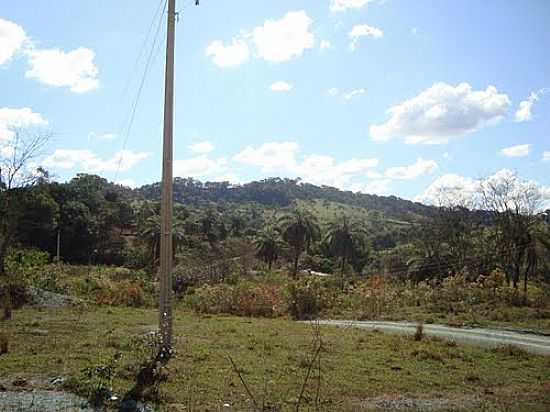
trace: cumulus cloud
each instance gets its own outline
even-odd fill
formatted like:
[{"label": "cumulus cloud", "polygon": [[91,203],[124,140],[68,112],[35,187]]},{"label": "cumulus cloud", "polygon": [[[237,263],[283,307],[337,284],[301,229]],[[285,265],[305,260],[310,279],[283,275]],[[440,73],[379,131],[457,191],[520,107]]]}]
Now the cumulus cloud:
[{"label": "cumulus cloud", "polygon": [[373,180],[369,182],[357,191],[360,191],[366,193],[374,194],[379,195],[388,195],[391,182],[391,179],[380,179],[378,180]]},{"label": "cumulus cloud", "polygon": [[404,166],[388,168],[385,173],[386,177],[391,179],[406,180],[411,180],[426,174],[432,173],[438,168],[438,164],[433,160],[425,160],[419,157],[415,163],[407,166]]},{"label": "cumulus cloud", "polygon": [[26,52],[29,58],[30,69],[26,73],[27,78],[34,79],[46,85],[57,87],[69,87],[72,92],[79,93],[85,93],[99,88],[98,70],[94,62],[95,54],[93,50],[86,48],[78,48],[69,52],[58,49],[31,49]]},{"label": "cumulus cloud", "polygon": [[211,142],[207,141],[202,141],[204,142],[199,142],[191,145],[188,147],[191,152],[203,154],[209,153],[213,151],[215,147],[214,146]]},{"label": "cumulus cloud", "polygon": [[355,25],[349,33],[348,35],[351,40],[349,47],[352,51],[356,49],[357,43],[361,37],[368,37],[379,38],[383,37],[383,31],[378,28],[373,27],[366,24],[362,24],[360,25]]},{"label": "cumulus cloud", "polygon": [[283,81],[279,81],[274,83],[270,85],[270,90],[276,92],[287,92],[291,90],[292,90],[293,86],[287,82]]},{"label": "cumulus cloud", "polygon": [[500,152],[503,155],[507,157],[523,157],[528,156],[530,149],[531,145],[529,144],[524,144],[522,145],[517,145],[501,149]]},{"label": "cumulus cloud", "polygon": [[332,45],[330,41],[326,40],[321,40],[320,43],[319,47],[321,50],[330,49],[332,48]]},{"label": "cumulus cloud", "polygon": [[532,92],[528,98],[524,100],[519,103],[519,107],[515,114],[515,122],[524,122],[528,121],[532,119],[532,109],[536,101],[538,101],[543,94],[547,93],[550,89],[542,89],[536,92]]},{"label": "cumulus cloud", "polygon": [[279,20],[266,20],[263,25],[256,27],[250,32],[244,32],[226,45],[220,40],[216,40],[209,44],[206,50],[206,55],[212,58],[214,63],[221,67],[238,66],[248,61],[251,54],[250,48],[254,46],[256,57],[275,63],[285,62],[303,55],[305,50],[313,48],[315,44],[315,36],[311,30],[312,20],[304,10],[289,12]]},{"label": "cumulus cloud", "polygon": [[544,186],[534,181],[522,179],[514,172],[508,169],[501,169],[494,174],[483,179],[476,180],[455,174],[449,174],[438,177],[429,185],[423,193],[417,196],[415,200],[426,204],[449,206],[459,205],[471,208],[479,208],[483,207],[482,199],[480,192],[483,186],[488,187],[488,186],[495,187],[500,193],[507,193],[512,202],[519,200],[519,204],[524,204],[523,200],[530,196],[537,209],[544,209],[550,207],[550,187]]},{"label": "cumulus cloud", "polygon": [[361,89],[356,89],[352,90],[349,92],[344,94],[343,97],[346,100],[350,100],[354,98],[355,97],[357,97],[366,93],[366,90],[363,88],[359,88]]},{"label": "cumulus cloud", "polygon": [[89,173],[95,173],[121,171],[127,171],[149,156],[146,152],[134,152],[130,150],[122,150],[116,153],[109,159],[104,160],[100,158],[93,152],[89,150],[69,149],[57,149],[41,163],[47,168],[58,169],[79,169]]},{"label": "cumulus cloud", "polygon": [[372,139],[376,141],[387,141],[394,137],[404,137],[407,144],[443,144],[448,142],[451,137],[460,136],[474,131],[488,124],[495,123],[505,116],[510,103],[508,95],[499,93],[494,86],[488,86],[486,90],[474,91],[468,83],[461,83],[455,87],[445,83],[437,83],[415,97],[405,101],[389,109],[390,119],[384,123],[370,126],[370,134]]},{"label": "cumulus cloud", "polygon": [[235,161],[252,166],[260,167],[263,172],[273,172],[279,170],[290,170],[294,168],[296,163],[296,157],[299,147],[297,143],[293,142],[270,142],[257,147],[248,146],[233,158]]},{"label": "cumulus cloud", "polygon": [[206,178],[226,172],[227,162],[225,158],[215,159],[211,159],[205,154],[192,158],[174,161],[174,175],[185,178],[191,177],[196,178]]},{"label": "cumulus cloud", "polygon": [[117,138],[117,135],[113,133],[102,133],[90,132],[88,136],[89,141],[90,140],[92,139],[103,140],[113,140]]},{"label": "cumulus cloud", "polygon": [[43,118],[41,114],[34,112],[29,108],[21,108],[17,109],[9,108],[0,108],[0,145],[3,142],[7,142],[13,138],[15,133],[15,130],[20,129],[43,126],[47,125],[47,121]]},{"label": "cumulus cloud", "polygon": [[0,18],[0,65],[7,63],[23,45],[26,38],[25,30],[20,26],[10,21]]},{"label": "cumulus cloud", "polygon": [[545,161],[550,161],[550,151],[547,151],[543,152],[542,160]]},{"label": "cumulus cloud", "polygon": [[338,162],[330,156],[316,154],[299,157],[299,145],[294,142],[270,142],[257,147],[249,146],[233,157],[234,161],[251,166],[259,167],[262,172],[282,174],[294,177],[300,177],[305,181],[316,184],[328,185],[345,189],[356,187],[355,179],[363,178],[363,175],[378,165],[378,159],[359,158]]},{"label": "cumulus cloud", "polygon": [[349,9],[359,9],[367,5],[367,4],[373,0],[331,0],[330,7],[331,12],[338,12],[345,11]]},{"label": "cumulus cloud", "polygon": [[238,66],[249,60],[250,53],[248,44],[241,38],[234,38],[229,45],[225,45],[221,40],[216,40],[210,43],[206,50],[206,56],[211,57],[215,64],[220,67],[233,67]]},{"label": "cumulus cloud", "polygon": [[310,30],[313,20],[307,15],[305,11],[288,12],[281,20],[267,20],[262,26],[256,27],[252,33],[252,39],[256,47],[258,55],[267,61],[278,63],[283,62],[302,56],[306,49],[312,48],[315,43],[315,36]]}]

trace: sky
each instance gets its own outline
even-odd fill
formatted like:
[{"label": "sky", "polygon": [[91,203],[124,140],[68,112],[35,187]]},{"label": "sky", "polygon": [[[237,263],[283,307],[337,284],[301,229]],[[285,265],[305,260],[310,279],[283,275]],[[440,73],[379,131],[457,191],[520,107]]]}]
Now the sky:
[{"label": "sky", "polygon": [[[430,203],[439,187],[468,192],[479,178],[516,175],[540,189],[541,196],[550,202],[550,2],[543,0],[514,1],[342,0],[202,0],[197,8],[194,0],[177,0],[174,175],[202,180],[242,183],[269,177],[300,177],[303,181],[367,193],[389,194]],[[10,155],[15,129],[51,134],[51,140],[39,163],[62,182],[80,172],[93,173],[132,187],[160,180],[164,80],[165,0],[108,0],[78,1],[19,0],[3,3],[0,9],[0,157]]]}]

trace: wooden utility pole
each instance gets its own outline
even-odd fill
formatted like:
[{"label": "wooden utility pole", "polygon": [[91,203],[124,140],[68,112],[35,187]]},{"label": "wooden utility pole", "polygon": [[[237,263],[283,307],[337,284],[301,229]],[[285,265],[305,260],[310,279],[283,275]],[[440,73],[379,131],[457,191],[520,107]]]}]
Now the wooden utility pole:
[{"label": "wooden utility pole", "polygon": [[175,44],[176,0],[168,0],[168,16],[166,62],[164,118],[163,149],[162,182],[161,211],[160,291],[159,308],[160,312],[159,325],[163,355],[169,358],[172,345],[172,271],[173,259],[172,236],[173,192],[173,120],[174,90],[174,66]]}]

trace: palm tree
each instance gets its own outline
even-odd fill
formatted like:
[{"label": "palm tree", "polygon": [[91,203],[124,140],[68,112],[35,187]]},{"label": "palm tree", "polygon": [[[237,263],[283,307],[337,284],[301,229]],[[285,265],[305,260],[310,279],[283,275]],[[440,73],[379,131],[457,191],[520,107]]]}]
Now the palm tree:
[{"label": "palm tree", "polygon": [[[161,218],[159,214],[155,214],[148,217],[144,222],[142,227],[139,232],[141,237],[149,246],[153,260],[156,263],[160,255],[161,222]],[[174,251],[182,244],[185,238],[184,223],[181,219],[175,218],[172,224],[172,239]]]},{"label": "palm tree", "polygon": [[212,247],[217,240],[216,231],[216,224],[218,221],[218,216],[216,212],[212,208],[208,208],[204,214],[199,221],[201,232]]},{"label": "palm tree", "polygon": [[319,226],[315,217],[304,210],[296,209],[291,213],[284,215],[279,219],[278,223],[281,229],[283,240],[291,247],[293,254],[293,277],[296,278],[298,267],[298,263],[300,256],[305,250],[309,248],[312,242],[320,239],[320,231]]},{"label": "palm tree", "polygon": [[340,258],[341,285],[344,286],[344,275],[346,267],[346,264],[353,260],[359,252],[365,248],[366,238],[366,231],[360,224],[350,224],[347,217],[343,217],[341,221],[332,223],[324,239],[331,253],[335,256]]},{"label": "palm tree", "polygon": [[281,252],[282,246],[280,236],[276,229],[271,226],[262,231],[254,241],[257,257],[268,264],[268,269],[271,270],[272,264],[276,262]]}]

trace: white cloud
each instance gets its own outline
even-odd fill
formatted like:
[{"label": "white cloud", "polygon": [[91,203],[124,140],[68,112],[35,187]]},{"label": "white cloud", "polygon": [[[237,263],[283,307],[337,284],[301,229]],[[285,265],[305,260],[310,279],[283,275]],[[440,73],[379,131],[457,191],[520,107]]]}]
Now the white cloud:
[{"label": "white cloud", "polygon": [[270,90],[276,92],[287,92],[293,89],[293,85],[290,84],[284,81],[279,81],[274,83],[270,86]]},{"label": "white cloud", "polygon": [[7,63],[23,45],[26,38],[26,34],[22,27],[10,21],[0,18],[0,65]]},{"label": "white cloud", "polygon": [[367,5],[371,0],[331,0],[330,9],[332,12],[336,12],[345,11],[349,9],[359,9]]},{"label": "white cloud", "polygon": [[435,179],[421,195],[417,196],[415,200],[427,204],[448,206],[459,205],[471,208],[479,208],[483,207],[482,197],[480,195],[480,191],[483,185],[489,185],[496,188],[500,193],[507,193],[512,202],[516,200],[520,200],[520,204],[524,203],[521,200],[531,196],[537,204],[538,208],[543,209],[550,207],[550,187],[541,185],[534,181],[521,179],[517,174],[510,170],[506,169],[501,169],[494,174],[486,178],[480,180],[476,180],[458,175],[454,174],[443,175]]},{"label": "white cloud", "polygon": [[486,90],[474,91],[468,83],[461,83],[455,87],[444,83],[437,83],[412,99],[403,102],[389,109],[390,119],[383,124],[370,126],[370,134],[373,140],[380,141],[386,141],[398,136],[404,137],[407,144],[443,144],[448,142],[451,137],[460,136],[474,131],[487,124],[497,123],[505,115],[511,102],[506,94],[500,94],[494,86],[488,86]]},{"label": "white cloud", "polygon": [[47,121],[43,118],[41,114],[33,112],[30,108],[22,108],[18,109],[6,108],[0,108],[0,143],[10,141],[14,136],[14,130],[38,126],[43,126],[47,125]]},{"label": "white cloud", "polygon": [[113,133],[98,133],[92,132],[88,134],[88,139],[108,140],[113,140],[117,138],[117,135]]},{"label": "white cloud", "polygon": [[205,154],[192,158],[174,161],[174,175],[185,178],[190,177],[196,178],[201,177],[207,177],[226,172],[227,161],[223,158],[217,159],[211,159]]},{"label": "white cloud", "polygon": [[436,178],[427,188],[423,193],[415,198],[415,200],[426,204],[448,206],[459,205],[469,207],[473,207],[474,195],[479,191],[479,183],[473,179],[454,174],[447,174]]},{"label": "white cloud", "polygon": [[349,33],[348,35],[351,40],[349,47],[352,51],[356,49],[357,43],[361,37],[366,37],[366,36],[375,38],[379,38],[383,37],[383,31],[377,28],[370,26],[366,24],[362,24],[360,25],[355,25]]},{"label": "white cloud", "polygon": [[340,92],[339,89],[334,87],[334,88],[329,89],[327,93],[328,93],[329,96],[333,96],[333,97],[337,96]]},{"label": "white cloud", "polygon": [[519,107],[515,114],[515,122],[523,122],[528,121],[532,119],[532,109],[536,101],[538,101],[543,94],[547,93],[549,89],[542,89],[536,92],[532,92],[529,97],[525,100],[520,102]]},{"label": "white cloud", "polygon": [[214,178],[209,179],[210,181],[215,182],[228,182],[232,184],[241,184],[243,183],[239,177],[236,174],[232,173],[226,173],[221,175],[213,177]]},{"label": "white cloud", "polygon": [[256,148],[249,146],[235,156],[233,160],[246,165],[259,167],[262,172],[295,177],[301,177],[304,181],[316,184],[327,185],[349,190],[357,185],[354,181],[360,178],[378,165],[378,160],[362,158],[338,162],[331,156],[313,154],[298,159],[299,146],[294,142],[270,142]]},{"label": "white cloud", "polygon": [[110,159],[104,160],[100,159],[96,154],[89,150],[67,149],[56,149],[54,153],[46,158],[41,164],[47,168],[58,169],[81,169],[88,173],[95,173],[121,171],[125,171],[129,170],[143,160],[148,157],[148,154],[143,152],[134,152],[130,150],[122,150],[114,154]]},{"label": "white cloud", "polygon": [[[254,46],[256,52],[255,56],[270,62],[281,63],[302,56],[306,50],[315,47],[315,35],[310,30],[313,20],[303,11],[289,12],[279,20],[266,20],[263,25],[256,27],[250,32],[243,32],[237,37],[233,38],[230,44],[225,45],[223,41],[217,40],[210,43],[206,50],[206,55],[212,58],[215,64],[221,67],[227,67],[238,66],[248,61],[251,55],[250,48]],[[322,47],[329,45],[326,41]]]},{"label": "white cloud", "polygon": [[284,62],[303,55],[304,51],[313,47],[315,43],[315,35],[310,31],[310,27],[313,21],[304,11],[288,12],[281,20],[267,20],[263,25],[254,29],[251,35],[259,56],[267,61],[279,63]]},{"label": "white cloud", "polygon": [[550,151],[547,151],[543,152],[542,160],[545,161],[550,161]]},{"label": "white cloud", "polygon": [[213,151],[215,147],[214,146],[211,142],[207,141],[202,141],[204,142],[199,142],[191,145],[188,147],[191,152],[203,154],[209,153]]},{"label": "white cloud", "polygon": [[290,170],[294,168],[296,163],[296,156],[299,147],[297,143],[293,142],[274,142],[263,144],[257,148],[249,146],[233,157],[233,159],[238,162],[252,166],[260,167],[263,172],[272,172],[280,170]]},{"label": "white cloud", "polygon": [[85,93],[99,88],[98,70],[94,62],[95,54],[93,50],[86,48],[79,48],[68,52],[57,49],[33,49],[26,51],[29,58],[30,69],[26,73],[27,78],[34,79],[46,85],[57,87],[69,87],[72,92],[79,93]]},{"label": "white cloud", "polygon": [[320,43],[319,47],[321,50],[330,49],[332,48],[332,45],[330,41],[326,40],[321,40]]},{"label": "white cloud", "polygon": [[389,193],[389,187],[391,183],[391,179],[381,179],[379,180],[374,180],[367,183],[360,191],[367,193],[379,195],[385,195]]},{"label": "white cloud", "polygon": [[391,179],[410,180],[426,174],[432,173],[438,168],[438,164],[433,160],[425,160],[419,157],[416,162],[412,165],[396,167],[388,168],[385,173],[386,177]]},{"label": "white cloud", "polygon": [[517,145],[501,149],[500,152],[503,155],[507,157],[523,157],[528,156],[530,149],[531,145],[529,144],[524,144],[522,145]]},{"label": "white cloud", "polygon": [[220,40],[213,41],[206,49],[206,54],[208,57],[212,57],[214,63],[220,67],[233,67],[238,66],[249,60],[250,53],[248,44],[241,38],[234,38],[230,44],[226,45]]},{"label": "white cloud", "polygon": [[361,89],[356,89],[352,90],[349,92],[344,94],[343,97],[346,100],[350,100],[355,97],[362,95],[366,93],[366,90],[363,88],[359,88]]}]

